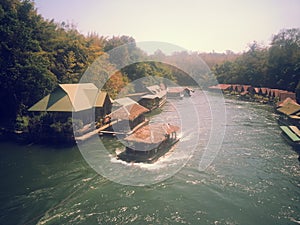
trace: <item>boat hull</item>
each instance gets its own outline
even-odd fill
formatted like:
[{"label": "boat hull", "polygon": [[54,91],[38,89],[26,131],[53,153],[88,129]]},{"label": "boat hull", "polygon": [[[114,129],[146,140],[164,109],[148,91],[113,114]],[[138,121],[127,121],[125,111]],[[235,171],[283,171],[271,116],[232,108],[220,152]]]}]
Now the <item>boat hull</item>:
[{"label": "boat hull", "polygon": [[164,155],[171,150],[172,146],[174,146],[179,140],[180,139],[176,139],[172,140],[169,140],[162,143],[156,148],[152,149],[148,151],[144,151],[134,150],[126,146],[126,150],[117,155],[117,158],[124,161],[128,162],[141,163],[153,163],[157,161],[160,157]]}]

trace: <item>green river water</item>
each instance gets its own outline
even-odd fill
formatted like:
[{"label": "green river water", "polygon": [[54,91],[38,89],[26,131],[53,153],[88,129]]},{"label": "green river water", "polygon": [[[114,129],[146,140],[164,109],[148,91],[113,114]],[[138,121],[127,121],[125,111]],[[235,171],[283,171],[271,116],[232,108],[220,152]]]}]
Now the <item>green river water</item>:
[{"label": "green river water", "polygon": [[[270,106],[230,99],[226,99],[225,103],[227,120],[220,123],[226,130],[221,147],[214,159],[203,170],[199,170],[199,163],[203,157],[203,149],[207,143],[210,132],[209,127],[211,121],[209,112],[196,107],[203,114],[199,115],[201,127],[196,131],[187,130],[180,142],[185,143],[189,136],[194,140],[193,132],[200,133],[200,138],[191,158],[178,169],[170,170],[177,162],[178,156],[191,147],[187,144],[177,145],[175,151],[153,165],[133,164],[123,164],[114,159],[114,153],[121,145],[112,138],[103,138],[102,141],[109,151],[105,156],[112,165],[104,164],[115,172],[104,176],[100,175],[92,169],[83,157],[77,146],[70,148],[58,148],[35,145],[20,145],[10,142],[0,142],[0,196],[1,200],[0,223],[4,225],[17,224],[140,224],[214,224],[268,225],[283,224],[300,224],[300,168],[297,154],[282,138],[276,121],[277,117]],[[131,168],[127,185],[112,181],[109,176],[119,173],[123,179],[126,175],[126,168]],[[164,108],[166,115],[172,114],[172,104],[185,109],[186,99],[169,103]],[[140,181],[143,177],[148,181],[155,177],[161,177],[155,182],[144,186],[128,185],[135,178]],[[97,147],[99,140],[98,136],[82,146],[88,146],[84,151],[93,152]],[[206,98],[202,93],[196,93],[192,98]],[[187,113],[187,123],[194,123],[193,118]],[[210,93],[205,93],[215,99],[220,97]]]}]

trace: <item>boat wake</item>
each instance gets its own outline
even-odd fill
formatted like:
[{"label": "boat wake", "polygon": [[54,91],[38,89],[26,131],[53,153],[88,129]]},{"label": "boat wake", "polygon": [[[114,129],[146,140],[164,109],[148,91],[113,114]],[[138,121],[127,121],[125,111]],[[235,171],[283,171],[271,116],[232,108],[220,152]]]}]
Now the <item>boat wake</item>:
[{"label": "boat wake", "polygon": [[159,169],[176,166],[177,164],[181,164],[185,161],[186,161],[190,158],[190,154],[186,154],[189,153],[183,149],[184,147],[188,146],[187,143],[194,139],[194,135],[188,132],[187,131],[186,135],[182,133],[178,136],[180,140],[180,141],[171,147],[168,152],[167,152],[156,160],[156,161],[152,163],[138,162],[127,162],[117,158],[116,155],[120,154],[120,153],[125,150],[120,149],[116,149],[116,154],[111,154],[109,155],[111,163],[118,164],[129,167],[133,167],[137,169],[140,169],[150,171],[161,170]]}]

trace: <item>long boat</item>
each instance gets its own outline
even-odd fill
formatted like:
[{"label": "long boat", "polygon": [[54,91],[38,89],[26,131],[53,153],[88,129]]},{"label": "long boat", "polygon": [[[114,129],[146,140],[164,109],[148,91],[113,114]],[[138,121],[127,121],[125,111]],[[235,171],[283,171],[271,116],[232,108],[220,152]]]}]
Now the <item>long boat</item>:
[{"label": "long boat", "polygon": [[117,158],[127,162],[138,162],[153,163],[170,150],[173,145],[179,141],[179,139],[177,136],[177,132],[180,127],[165,123],[157,123],[153,124],[149,124],[142,127],[134,133],[123,139],[126,143],[126,150],[117,155]]}]

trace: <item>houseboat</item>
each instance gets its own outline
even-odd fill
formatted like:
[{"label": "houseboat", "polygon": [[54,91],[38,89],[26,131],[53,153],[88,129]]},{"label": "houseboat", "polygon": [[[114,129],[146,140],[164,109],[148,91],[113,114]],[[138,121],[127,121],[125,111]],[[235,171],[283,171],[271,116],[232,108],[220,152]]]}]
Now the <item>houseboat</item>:
[{"label": "houseboat", "polygon": [[186,87],[168,87],[167,90],[167,98],[175,98],[179,99],[178,98],[182,99],[184,97],[191,97],[191,93],[195,91],[194,90],[190,88]]},{"label": "houseboat", "polygon": [[167,90],[167,98],[178,98],[182,99],[184,96],[184,90],[185,92],[184,88],[180,87],[168,87]]},{"label": "houseboat", "polygon": [[287,98],[283,101],[278,103],[277,106],[276,111],[281,114],[278,120],[279,125],[283,125],[287,126],[292,125],[299,127],[300,127],[300,105],[294,100],[290,98]]},{"label": "houseboat", "polygon": [[166,98],[167,92],[165,88],[161,86],[157,85],[152,85],[154,86],[150,86],[146,87],[148,93],[142,96],[138,102],[143,106],[149,109],[150,110],[154,110],[154,109],[162,107],[166,102]]},{"label": "houseboat", "polygon": [[105,118],[109,118],[107,123],[112,123],[113,125],[108,127],[107,130],[102,131],[101,130],[100,135],[104,134],[121,135],[127,135],[132,133],[136,130],[140,128],[142,126],[148,123],[148,121],[145,117],[145,113],[149,112],[149,109],[146,108],[142,106],[138,103],[127,97],[123,98],[122,98],[114,100],[114,102],[112,112]]},{"label": "houseboat", "polygon": [[169,151],[173,145],[179,141],[179,139],[177,136],[177,131],[179,131],[179,127],[170,124],[162,123],[157,123],[153,124],[149,124],[144,126],[139,129],[134,133],[123,139],[126,143],[126,150],[116,156],[119,159],[128,162],[139,162],[152,163],[154,162]]}]

